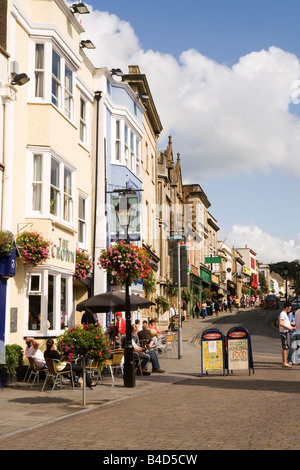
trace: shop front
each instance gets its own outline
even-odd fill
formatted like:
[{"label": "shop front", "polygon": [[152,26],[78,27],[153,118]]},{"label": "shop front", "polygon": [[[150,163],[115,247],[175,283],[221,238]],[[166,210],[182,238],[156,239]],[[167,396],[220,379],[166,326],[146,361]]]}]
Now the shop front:
[{"label": "shop front", "polygon": [[11,283],[7,298],[7,311],[10,318],[6,320],[6,327],[5,342],[10,344],[15,343],[23,345],[25,337],[30,336],[38,338],[58,337],[65,328],[75,325],[75,310],[74,299],[76,295],[74,285],[74,279],[76,256],[76,242],[74,237],[56,229],[56,234],[51,237],[47,236],[50,231],[41,231],[49,242],[49,250],[47,259],[43,262],[36,265],[25,263],[23,257],[17,258],[15,280]]}]

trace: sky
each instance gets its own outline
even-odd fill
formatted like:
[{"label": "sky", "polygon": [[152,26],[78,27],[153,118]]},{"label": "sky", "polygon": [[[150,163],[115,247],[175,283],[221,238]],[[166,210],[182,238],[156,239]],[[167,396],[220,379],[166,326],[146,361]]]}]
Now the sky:
[{"label": "sky", "polygon": [[158,150],[166,150],[168,135],[172,135],[174,156],[180,153],[184,184],[199,183],[211,204],[209,210],[219,225],[218,239],[236,248],[247,245],[256,252],[258,261],[268,263],[300,259],[300,219],[299,215],[300,187],[300,2],[295,0],[188,0],[181,2],[174,0],[143,2],[135,0],[125,1],[88,0],[87,5],[91,13],[80,18],[85,31],[81,38],[92,40],[97,49],[85,52],[96,67],[121,68],[126,74],[129,65],[139,65],[141,73],[146,74],[154,101],[164,129],[158,141]]}]

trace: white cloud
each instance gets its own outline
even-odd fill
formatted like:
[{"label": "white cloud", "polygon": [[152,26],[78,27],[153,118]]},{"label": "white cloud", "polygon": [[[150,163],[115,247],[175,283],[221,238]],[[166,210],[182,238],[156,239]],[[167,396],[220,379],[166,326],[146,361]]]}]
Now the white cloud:
[{"label": "white cloud", "polygon": [[165,142],[169,132],[173,135],[176,148],[181,153],[185,182],[193,182],[197,168],[202,181],[217,175],[227,175],[233,172],[251,172],[255,170],[268,172],[273,166],[300,176],[300,160],[298,156],[300,145],[300,120],[289,112],[289,107],[296,92],[295,85],[300,77],[300,63],[296,56],[275,47],[251,53],[240,58],[239,62],[231,67],[216,62],[192,49],[182,52],[179,62],[170,54],[164,54],[150,50],[144,51],[130,23],[120,19],[115,15],[95,10],[89,7],[92,13],[81,19],[87,35],[96,44],[96,50],[87,52],[95,66],[113,68],[120,67],[126,72],[129,65],[139,64],[142,73],[146,73],[164,129],[160,142]]},{"label": "white cloud", "polygon": [[232,228],[232,231],[227,235],[226,242],[236,248],[242,248],[246,245],[255,252],[256,252],[258,261],[266,263],[275,263],[281,261],[293,261],[296,259],[300,259],[300,233],[296,240],[291,240],[286,242],[265,232],[255,225],[252,226],[235,224]]},{"label": "white cloud", "polygon": [[[86,31],[83,37],[91,39],[96,46],[96,51],[86,51],[95,66],[128,70],[128,65],[139,65],[141,72],[146,74],[155,103],[164,129],[158,143],[160,149],[164,150],[168,135],[172,133],[175,153],[180,152],[184,182],[205,184],[216,177],[259,172],[267,174],[273,170],[289,173],[300,177],[300,119],[289,111],[289,107],[299,93],[300,64],[297,57],[276,47],[247,54],[231,67],[216,62],[192,49],[183,51],[179,60],[170,55],[151,50],[144,50],[130,23],[120,19],[115,15],[95,10],[90,6],[91,15],[82,15],[82,24]],[[246,243],[259,253],[263,262],[300,258],[300,240],[286,243],[263,232],[257,227],[234,225],[231,234],[234,245]]]}]

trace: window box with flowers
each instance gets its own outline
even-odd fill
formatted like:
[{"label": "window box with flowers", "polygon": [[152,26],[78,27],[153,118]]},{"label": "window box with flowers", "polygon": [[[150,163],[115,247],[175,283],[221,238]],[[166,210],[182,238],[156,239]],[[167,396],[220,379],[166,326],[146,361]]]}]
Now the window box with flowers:
[{"label": "window box with flowers", "polygon": [[151,268],[149,264],[150,258],[149,254],[144,249],[137,246],[126,243],[123,239],[113,245],[101,251],[99,258],[99,263],[100,267],[106,270],[112,282],[116,282],[121,286],[125,285],[127,280],[131,284],[136,284],[137,280],[145,278],[149,273]]},{"label": "window box with flowers", "polygon": [[40,233],[36,232],[31,232],[25,231],[18,234],[16,238],[17,247],[18,247],[21,258],[22,257],[24,265],[31,265],[36,266],[44,262],[46,262],[49,257],[50,242],[43,237]]},{"label": "window box with flowers", "polygon": [[16,259],[16,248],[15,239],[11,231],[5,230],[0,230],[0,276],[6,276],[10,277],[15,275]]},{"label": "window box with flowers", "polygon": [[82,280],[87,278],[91,271],[93,266],[93,263],[91,255],[83,250],[77,249],[76,251],[76,255],[75,270],[74,279],[77,279]]}]

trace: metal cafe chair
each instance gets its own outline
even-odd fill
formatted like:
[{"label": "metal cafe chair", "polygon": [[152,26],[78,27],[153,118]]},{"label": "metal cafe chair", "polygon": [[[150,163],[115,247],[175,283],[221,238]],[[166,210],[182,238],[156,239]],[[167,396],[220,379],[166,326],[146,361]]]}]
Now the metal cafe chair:
[{"label": "metal cafe chair", "polygon": [[85,366],[86,370],[86,373],[88,373],[92,379],[96,380],[98,382],[99,378],[100,379],[102,383],[102,379],[101,372],[103,368],[103,361],[99,359],[90,359],[89,364]]},{"label": "metal cafe chair", "polygon": [[[32,357],[28,357],[29,363],[29,372],[30,370],[29,376],[26,383],[25,388],[29,385],[31,378],[34,377],[30,388],[32,388],[36,380],[39,382],[39,376],[40,370],[38,369],[37,368],[34,361]],[[47,373],[47,369],[43,369],[43,372]]]},{"label": "metal cafe chair", "polygon": [[60,388],[62,388],[62,377],[71,374],[71,377],[72,389],[75,390],[73,373],[72,372],[72,364],[71,366],[71,370],[67,372],[65,371],[57,371],[55,367],[55,363],[59,361],[52,360],[54,359],[45,358],[47,369],[46,377],[41,391],[44,391],[45,386],[49,378],[53,378],[53,383],[52,390],[53,390],[59,381],[60,385]]},{"label": "metal cafe chair", "polygon": [[108,367],[110,371],[113,384],[114,386],[114,370],[118,369],[122,370],[121,371],[123,375],[123,363],[124,349],[116,349],[112,351],[112,357],[108,359],[106,359],[103,363],[103,367]]}]

